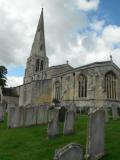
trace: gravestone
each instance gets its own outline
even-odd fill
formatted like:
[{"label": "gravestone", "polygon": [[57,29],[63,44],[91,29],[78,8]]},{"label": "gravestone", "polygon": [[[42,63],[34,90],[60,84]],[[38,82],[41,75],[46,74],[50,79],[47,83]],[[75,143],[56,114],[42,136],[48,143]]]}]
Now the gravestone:
[{"label": "gravestone", "polygon": [[17,107],[12,106],[14,107],[9,107],[8,110],[8,128],[15,128],[19,127],[19,108]]},{"label": "gravestone", "polygon": [[47,106],[43,106],[43,124],[47,124],[48,122],[48,107]]},{"label": "gravestone", "polygon": [[74,127],[75,115],[74,111],[69,111],[67,112],[66,113],[65,117],[64,128],[63,133],[64,135],[68,135],[74,133]]},{"label": "gravestone", "polygon": [[59,135],[59,110],[58,109],[54,109],[53,114],[53,116],[51,120],[49,121],[48,126],[48,138],[54,137],[58,135]]},{"label": "gravestone", "polygon": [[57,150],[56,150],[54,158],[54,160],[83,160],[83,150],[81,146],[77,144],[70,144],[68,145],[67,145],[61,149]]},{"label": "gravestone", "polygon": [[25,126],[29,126],[33,125],[33,117],[34,111],[33,107],[29,106],[31,107],[25,107],[25,124],[24,122]]},{"label": "gravestone", "polygon": [[43,106],[38,106],[37,117],[37,122],[38,126],[39,124],[43,124],[44,122],[44,110]]},{"label": "gravestone", "polygon": [[48,112],[48,122],[52,120],[54,115],[54,109],[49,109]]},{"label": "gravestone", "polygon": [[109,122],[109,112],[108,108],[105,107],[104,109],[105,111],[105,121],[108,122]]},{"label": "gravestone", "polygon": [[4,121],[4,108],[3,104],[0,103],[0,122]]},{"label": "gravestone", "polygon": [[116,106],[112,106],[112,114],[113,120],[117,120],[119,117],[118,111],[118,107]]},{"label": "gravestone", "polygon": [[19,109],[19,127],[24,127],[25,117],[25,107],[24,106],[20,106]]},{"label": "gravestone", "polygon": [[105,130],[104,132],[105,120],[105,111],[102,109],[98,109],[100,110],[97,110],[89,114],[88,121],[88,129],[87,142],[86,159],[92,160],[96,160],[99,159],[104,156],[105,152],[104,154],[104,134]]},{"label": "gravestone", "polygon": [[32,117],[32,125],[36,125],[37,123],[37,115],[38,107],[36,106],[32,106],[33,111],[32,114],[33,112]]},{"label": "gravestone", "polygon": [[62,106],[59,111],[59,120],[60,122],[64,122],[65,118],[65,114],[67,110],[64,106]]}]

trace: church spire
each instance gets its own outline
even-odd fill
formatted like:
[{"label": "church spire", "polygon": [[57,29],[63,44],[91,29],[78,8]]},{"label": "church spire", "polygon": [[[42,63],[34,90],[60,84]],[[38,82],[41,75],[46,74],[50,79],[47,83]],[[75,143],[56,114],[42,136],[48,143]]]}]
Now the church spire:
[{"label": "church spire", "polygon": [[31,51],[31,56],[35,55],[43,57],[46,57],[46,54],[45,41],[44,26],[44,20],[43,11],[43,7],[42,9],[39,21],[36,32],[34,40]]}]

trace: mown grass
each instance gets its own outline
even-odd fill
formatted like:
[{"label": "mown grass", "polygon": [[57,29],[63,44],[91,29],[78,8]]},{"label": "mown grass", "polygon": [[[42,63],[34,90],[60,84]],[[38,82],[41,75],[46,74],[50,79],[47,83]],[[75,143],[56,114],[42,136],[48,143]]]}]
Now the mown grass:
[{"label": "mown grass", "polygon": [[[62,129],[63,125],[61,125],[61,135],[52,139],[48,139],[47,136],[47,125],[37,126],[28,128],[8,129],[6,124],[6,120],[4,123],[0,123],[0,160],[53,160],[53,158],[55,150],[60,148],[67,144],[72,142],[82,144],[85,150],[86,141],[87,123],[87,117],[85,116],[79,116],[76,121],[75,126],[75,134],[68,136],[63,136],[62,133]],[[120,160],[120,121],[113,121],[111,120],[106,126],[106,139],[105,137],[106,145],[106,156],[102,159],[105,160]]]}]

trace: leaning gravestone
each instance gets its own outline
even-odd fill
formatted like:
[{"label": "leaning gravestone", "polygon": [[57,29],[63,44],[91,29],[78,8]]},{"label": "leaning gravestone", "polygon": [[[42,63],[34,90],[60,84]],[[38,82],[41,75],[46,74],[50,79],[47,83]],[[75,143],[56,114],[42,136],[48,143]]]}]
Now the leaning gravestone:
[{"label": "leaning gravestone", "polygon": [[0,104],[0,122],[4,121],[4,108],[3,104]]},{"label": "leaning gravestone", "polygon": [[118,107],[116,106],[112,106],[112,114],[113,120],[117,120],[119,118],[118,111]]},{"label": "leaning gravestone", "polygon": [[104,156],[105,152],[104,154],[104,134],[105,130],[104,132],[105,120],[105,111],[102,109],[98,109],[100,110],[97,110],[89,114],[88,129],[87,147],[86,154],[86,159],[92,160],[96,160],[99,159]]},{"label": "leaning gravestone", "polygon": [[11,107],[9,107],[8,110],[8,128],[14,128],[19,127],[19,108],[15,106]]},{"label": "leaning gravestone", "polygon": [[70,144],[66,146],[61,149],[57,150],[56,150],[54,158],[54,160],[83,160],[83,150],[81,146],[77,144]]},{"label": "leaning gravestone", "polygon": [[59,110],[58,109],[54,109],[53,114],[53,116],[51,120],[49,121],[48,126],[48,138],[54,137],[58,135],[59,135]]},{"label": "leaning gravestone", "polygon": [[70,111],[66,112],[66,113],[64,125],[64,129],[63,134],[66,135],[72,134],[74,131],[74,127],[75,115],[74,111]]}]

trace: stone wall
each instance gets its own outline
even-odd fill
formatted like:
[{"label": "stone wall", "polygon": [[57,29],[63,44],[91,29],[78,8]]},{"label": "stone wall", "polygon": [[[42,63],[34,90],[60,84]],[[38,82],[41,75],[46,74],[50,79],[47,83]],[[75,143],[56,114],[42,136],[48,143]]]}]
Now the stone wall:
[{"label": "stone wall", "polygon": [[[53,78],[52,81],[52,89],[53,87],[52,94],[52,98],[55,98],[55,85],[56,81],[59,81],[61,85],[61,94],[62,104],[65,105],[70,104],[73,100],[76,104],[76,106],[81,106],[79,107],[86,106],[91,106],[100,107],[104,105],[104,100],[106,100],[107,96],[105,89],[105,75],[110,71],[111,71],[116,74],[117,80],[117,99],[114,101],[119,101],[120,99],[120,72],[118,68],[111,62],[103,62],[99,63],[95,63],[90,65],[88,65],[71,70],[73,71],[67,72],[65,73]],[[78,83],[79,75],[85,75],[87,78],[87,97],[79,97],[78,90],[79,88]]]},{"label": "stone wall", "polygon": [[23,105],[24,106],[28,105],[29,104],[35,104],[33,105],[40,104],[50,104],[52,100],[51,95],[52,91],[51,86],[52,88],[51,81],[52,80],[41,80],[39,81],[34,81],[31,83],[25,84],[21,86],[20,87],[20,91],[19,106]]}]

